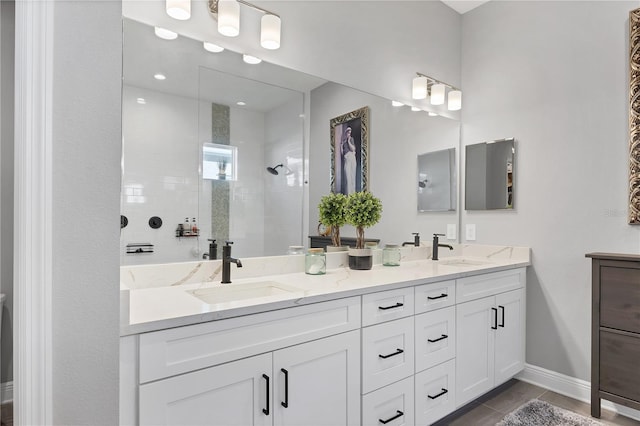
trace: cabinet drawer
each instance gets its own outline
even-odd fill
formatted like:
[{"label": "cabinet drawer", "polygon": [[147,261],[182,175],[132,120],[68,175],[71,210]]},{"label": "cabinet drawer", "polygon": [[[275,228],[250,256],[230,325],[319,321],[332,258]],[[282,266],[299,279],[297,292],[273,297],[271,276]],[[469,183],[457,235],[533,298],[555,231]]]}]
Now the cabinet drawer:
[{"label": "cabinet drawer", "polygon": [[456,284],[455,280],[446,281],[418,286],[415,289],[415,313],[418,314],[454,305],[456,297],[455,296]]},{"label": "cabinet drawer", "polygon": [[414,314],[414,291],[413,287],[399,289],[369,294],[362,296],[362,320],[363,326],[367,326],[404,317],[410,316]]},{"label": "cabinet drawer", "polygon": [[455,357],[455,344],[456,340],[455,321],[455,306],[422,314],[415,317],[416,371],[421,371],[451,359]]},{"label": "cabinet drawer", "polygon": [[188,326],[144,334],[140,336],[140,383],[146,382],[195,370],[300,343],[359,328],[361,315],[359,296],[321,303]]},{"label": "cabinet drawer", "polygon": [[390,426],[412,426],[415,424],[414,419],[414,381],[413,377],[409,377],[401,381],[389,385],[363,396],[362,401],[362,412],[363,426],[379,426],[386,423]]},{"label": "cabinet drawer", "polygon": [[416,414],[415,419],[417,425],[427,425],[431,424],[450,413],[455,409],[455,360],[449,361],[415,375],[415,394]]},{"label": "cabinet drawer", "polygon": [[456,297],[457,303],[462,303],[473,300],[524,287],[526,280],[526,268],[515,269],[492,273],[462,278],[456,281]]},{"label": "cabinet drawer", "polygon": [[621,395],[631,400],[640,401],[640,369],[638,362],[640,359],[640,336],[604,331],[600,331],[600,390],[608,392],[616,395]]},{"label": "cabinet drawer", "polygon": [[604,265],[600,270],[600,274],[601,286],[600,290],[601,296],[600,305],[601,325],[607,327],[639,333],[640,333],[640,268],[605,267]]},{"label": "cabinet drawer", "polygon": [[362,365],[363,393],[367,393],[384,386],[412,375],[414,371],[414,317],[409,317],[365,328],[362,331],[362,354],[363,358]]}]

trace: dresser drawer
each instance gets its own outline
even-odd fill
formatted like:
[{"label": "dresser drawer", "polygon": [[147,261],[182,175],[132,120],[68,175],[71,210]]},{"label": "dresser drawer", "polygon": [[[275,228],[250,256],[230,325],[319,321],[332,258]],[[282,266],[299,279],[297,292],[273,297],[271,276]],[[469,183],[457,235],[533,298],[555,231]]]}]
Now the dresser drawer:
[{"label": "dresser drawer", "polygon": [[414,371],[414,317],[409,317],[368,327],[362,330],[362,371],[363,393],[367,393],[412,375]]},{"label": "dresser drawer", "polygon": [[600,278],[601,282],[600,293],[601,298],[600,303],[600,325],[606,327],[640,333],[640,268],[633,268],[611,267],[603,266],[600,270]]},{"label": "dresser drawer", "polygon": [[456,281],[456,300],[458,304],[512,290],[524,287],[526,282],[526,268],[516,269],[461,278]]},{"label": "dresser drawer", "polygon": [[416,361],[416,371],[421,371],[451,359],[455,357],[455,344],[456,340],[455,321],[455,307],[453,306],[447,308],[434,311],[415,316],[415,335]]},{"label": "dresser drawer", "polygon": [[617,395],[622,395],[626,398],[640,402],[640,335],[634,336],[627,333],[621,333],[602,331],[600,333],[600,390]]},{"label": "dresser drawer", "polygon": [[415,424],[414,419],[414,377],[409,377],[405,379],[389,385],[363,396],[362,401],[362,426],[379,426],[382,424],[389,424],[389,426],[412,426]]},{"label": "dresser drawer", "polygon": [[415,394],[416,416],[415,414],[416,425],[428,425],[454,411],[455,407],[455,360],[451,360],[445,363],[440,364],[432,368],[416,374],[415,379]]},{"label": "dresser drawer", "polygon": [[380,292],[364,295],[362,298],[362,322],[363,326],[367,326],[396,319],[410,316],[414,314],[414,291],[413,287],[409,287],[399,289]]},{"label": "dresser drawer", "polygon": [[418,286],[415,289],[415,313],[418,314],[454,305],[456,297],[456,284],[455,280],[446,281]]}]

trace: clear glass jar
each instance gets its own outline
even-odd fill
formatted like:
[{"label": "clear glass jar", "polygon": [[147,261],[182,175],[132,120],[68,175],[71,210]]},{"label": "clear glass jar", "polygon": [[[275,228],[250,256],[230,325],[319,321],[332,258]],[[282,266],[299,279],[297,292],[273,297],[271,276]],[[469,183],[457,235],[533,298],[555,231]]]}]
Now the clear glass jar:
[{"label": "clear glass jar", "polygon": [[322,275],[326,273],[326,256],[324,250],[321,248],[312,248],[308,250],[305,256],[305,273],[312,275]]},{"label": "clear glass jar", "polygon": [[383,250],[383,266],[400,266],[400,261],[401,255],[399,246],[395,244],[386,244]]},{"label": "clear glass jar", "polygon": [[290,255],[300,255],[304,254],[304,247],[302,246],[289,246],[288,253]]}]

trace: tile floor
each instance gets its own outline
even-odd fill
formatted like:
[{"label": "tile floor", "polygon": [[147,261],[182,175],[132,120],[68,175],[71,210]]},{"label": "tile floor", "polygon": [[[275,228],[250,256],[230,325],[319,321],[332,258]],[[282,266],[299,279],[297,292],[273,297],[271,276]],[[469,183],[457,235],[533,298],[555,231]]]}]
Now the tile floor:
[{"label": "tile floor", "polygon": [[13,404],[11,403],[5,403],[7,404],[2,404],[0,407],[0,426],[13,426]]},{"label": "tile floor", "polygon": [[[497,423],[507,414],[531,399],[536,398],[584,416],[590,417],[590,405],[531,384],[513,379],[498,388],[436,423],[434,426],[443,426],[447,425],[456,426],[493,426]],[[635,426],[640,426],[640,422],[603,409],[600,422],[606,425]]]}]

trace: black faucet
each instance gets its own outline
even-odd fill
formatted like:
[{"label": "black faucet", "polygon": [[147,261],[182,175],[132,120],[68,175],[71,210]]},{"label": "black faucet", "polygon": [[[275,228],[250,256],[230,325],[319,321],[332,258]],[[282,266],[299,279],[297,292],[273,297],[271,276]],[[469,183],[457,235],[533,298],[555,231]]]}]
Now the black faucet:
[{"label": "black faucet", "polygon": [[404,242],[403,241],[402,246],[410,245],[414,245],[415,247],[419,247],[420,245],[420,238],[419,233],[412,233],[413,236],[414,234],[414,241],[412,242]]},{"label": "black faucet", "polygon": [[440,234],[434,233],[433,235],[432,260],[439,260],[438,257],[438,247],[447,247],[451,250],[453,250],[453,246],[446,244],[440,244],[439,241],[439,236],[444,236],[444,234]]},{"label": "black faucet", "polygon": [[204,259],[215,260],[217,259],[217,247],[216,240],[214,239],[208,239],[208,241],[210,241],[208,253],[204,253],[203,256]]},{"label": "black faucet", "polygon": [[231,257],[231,244],[234,243],[230,241],[226,241],[222,249],[222,279],[221,283],[224,284],[231,283],[230,276],[230,264],[235,263],[239,269],[243,266],[240,260]]}]

